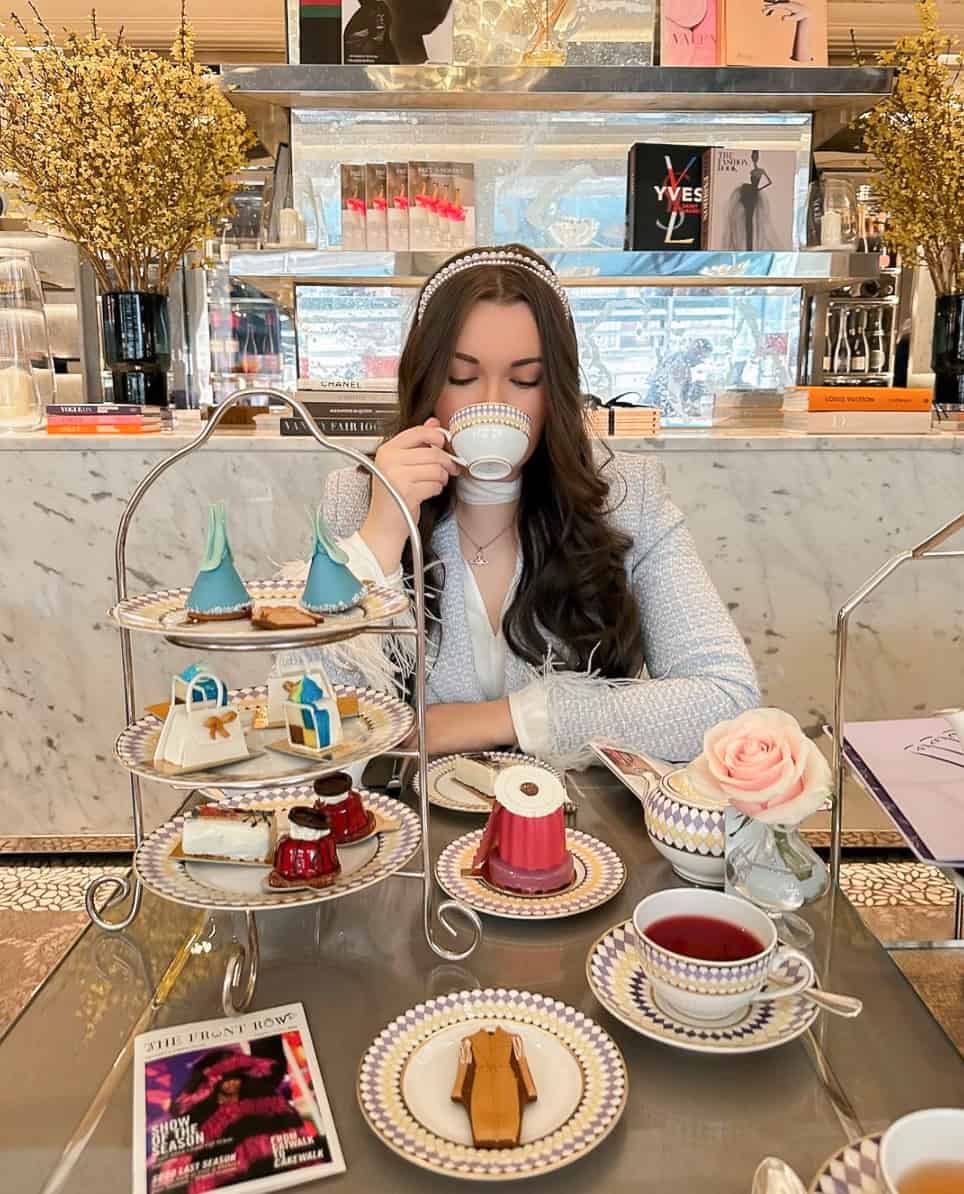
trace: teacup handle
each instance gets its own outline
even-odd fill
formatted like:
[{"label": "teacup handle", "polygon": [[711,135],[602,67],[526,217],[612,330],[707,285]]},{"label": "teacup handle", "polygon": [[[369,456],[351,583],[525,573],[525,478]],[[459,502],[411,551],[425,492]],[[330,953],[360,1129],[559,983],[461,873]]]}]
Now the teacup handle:
[{"label": "teacup handle", "polygon": [[753,1002],[777,1000],[797,995],[813,985],[815,981],[815,972],[811,961],[800,951],[791,947],[779,946],[771,958],[770,972],[774,970],[782,963],[792,959],[800,963],[803,967],[803,974],[799,979],[792,983],[767,991],[761,992],[754,996]]}]

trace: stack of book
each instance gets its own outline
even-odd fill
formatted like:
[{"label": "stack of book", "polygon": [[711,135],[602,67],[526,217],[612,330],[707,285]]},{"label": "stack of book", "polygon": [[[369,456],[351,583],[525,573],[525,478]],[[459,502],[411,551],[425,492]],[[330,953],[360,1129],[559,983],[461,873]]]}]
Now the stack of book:
[{"label": "stack of book", "polygon": [[639,437],[644,438],[658,435],[660,428],[660,416],[658,408],[641,406],[625,407],[609,407],[587,408],[587,420],[591,429],[599,436]]},{"label": "stack of book", "polygon": [[51,404],[46,407],[46,430],[48,435],[125,435],[155,433],[161,430],[161,408],[136,405],[100,403],[71,405]]},{"label": "stack of book", "polygon": [[[342,394],[323,400],[315,399],[316,391],[299,391],[298,395],[316,422],[321,433],[326,436],[382,437],[390,431],[398,416],[397,401],[394,394],[374,392],[346,395]],[[307,424],[298,416],[281,416],[280,433],[284,436],[303,436],[309,434]]]},{"label": "stack of book", "polygon": [[854,386],[808,387],[796,392],[806,397],[795,409],[789,402],[785,403],[784,427],[816,433],[883,434],[919,434],[931,431],[933,391],[928,388],[904,388],[852,385]]}]

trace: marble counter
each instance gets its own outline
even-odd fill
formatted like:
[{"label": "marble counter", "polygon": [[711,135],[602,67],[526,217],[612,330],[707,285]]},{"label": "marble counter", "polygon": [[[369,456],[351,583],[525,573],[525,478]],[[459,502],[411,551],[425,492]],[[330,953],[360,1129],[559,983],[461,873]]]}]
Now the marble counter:
[{"label": "marble counter", "polygon": [[[964,508],[964,436],[805,436],[791,433],[693,432],[613,442],[619,449],[661,452],[670,490],[687,515],[703,559],[740,627],[758,666],[767,702],[790,710],[809,727],[828,717],[832,693],[834,613],[844,599],[886,559],[922,538]],[[118,438],[15,436],[0,438],[0,840],[36,836],[127,834],[130,830],[128,777],[110,758],[122,717],[118,635],[105,615],[114,598],[113,552],[115,529],[128,495],[160,455],[187,442],[193,429],[187,420],[174,434]],[[129,541],[130,591],[189,583],[201,549],[207,502],[227,497],[232,542],[242,575],[271,575],[277,562],[298,557],[309,547],[308,515],[336,458],[316,450],[311,441],[263,433],[215,435],[205,450],[172,468],[148,495],[133,525]],[[906,566],[857,616],[851,654],[849,696],[851,717],[899,717],[961,703],[964,561]],[[190,662],[185,652],[142,635],[134,641],[139,706],[165,698],[171,672]],[[218,665],[232,683],[260,683],[271,659],[261,654],[240,661],[222,656]],[[156,824],[179,799],[172,790],[145,784],[147,822]]]}]

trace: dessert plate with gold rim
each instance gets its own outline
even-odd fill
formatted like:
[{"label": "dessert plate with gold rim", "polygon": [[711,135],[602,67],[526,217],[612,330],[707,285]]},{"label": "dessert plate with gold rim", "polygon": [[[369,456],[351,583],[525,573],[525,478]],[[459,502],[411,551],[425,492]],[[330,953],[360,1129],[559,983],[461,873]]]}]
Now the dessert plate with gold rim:
[{"label": "dessert plate with gold rim", "polygon": [[[807,1030],[821,1010],[801,995],[752,1004],[740,1020],[722,1025],[708,1025],[679,1018],[657,1003],[651,984],[642,969],[631,922],[625,922],[608,930],[595,942],[588,955],[586,969],[588,983],[597,1000],[616,1018],[642,1035],[685,1051],[726,1055],[753,1053],[777,1047],[793,1040]],[[797,978],[797,963],[793,958],[786,960],[781,977],[794,982]]]},{"label": "dessert plate with gold rim", "polygon": [[387,693],[334,684],[335,696],[357,696],[359,709],[358,717],[343,719],[344,742],[319,756],[294,755],[267,748],[278,739],[278,729],[267,727],[267,686],[256,686],[229,691],[228,702],[240,708],[250,756],[240,762],[176,773],[154,763],[153,755],[164,723],[152,713],[123,730],[114,744],[114,756],[124,767],[143,778],[182,788],[213,786],[235,790],[259,789],[267,784],[298,784],[315,779],[393,749],[408,736],[415,721],[411,707]]},{"label": "dessert plate with gold rim", "polygon": [[[158,828],[144,840],[134,856],[134,868],[145,885],[156,894],[171,901],[198,908],[249,911],[257,911],[336,899],[380,882],[406,864],[421,841],[419,818],[408,806],[389,797],[359,789],[364,804],[385,822],[398,825],[390,832],[381,832],[357,844],[337,847],[342,871],[330,886],[319,889],[300,888],[265,889],[264,882],[271,868],[248,864],[234,865],[176,858],[175,852],[181,841],[182,816],[175,817]],[[310,788],[258,791],[219,802],[229,808],[271,811],[278,815],[280,837],[288,808],[298,804],[311,804],[315,796]]]},{"label": "dessert plate with gold rim", "polygon": [[873,1134],[852,1142],[835,1152],[821,1167],[808,1190],[808,1194],[885,1194],[883,1186],[878,1177],[880,1134]]},{"label": "dessert plate with gold rim", "polygon": [[[434,806],[458,812],[483,815],[487,816],[492,809],[493,799],[464,785],[454,777],[457,760],[462,756],[456,754],[437,758],[428,765],[428,788],[429,802]],[[535,757],[513,752],[486,751],[477,753],[494,760],[507,760],[515,764],[535,765],[549,771],[563,783],[563,778],[561,774]],[[416,770],[412,783],[415,793],[419,793],[419,778]]]},{"label": "dessert plate with gold rim", "polygon": [[[360,1063],[357,1087],[358,1102],[370,1127],[385,1145],[415,1165],[439,1174],[471,1180],[502,1182],[541,1175],[564,1167],[596,1148],[616,1126],[627,1101],[627,1075],[622,1055],[608,1033],[582,1013],[558,1001],[531,992],[492,989],[455,992],[417,1005],[388,1025],[373,1042]],[[497,1026],[522,1036],[538,1099],[524,1109],[520,1145],[499,1149],[480,1149],[473,1146],[467,1112],[451,1100],[460,1039],[477,1031]]]},{"label": "dessert plate with gold rim", "polygon": [[457,839],[442,851],[436,865],[438,881],[447,894],[479,912],[506,919],[529,920],[559,919],[584,913],[608,901],[620,891],[626,880],[626,869],[620,857],[605,843],[585,833],[567,827],[566,840],[575,865],[575,880],[566,888],[554,893],[526,895],[496,888],[483,879],[462,874],[469,869],[482,838],[482,830],[471,832]]},{"label": "dessert plate with gold rim", "polygon": [[[248,617],[221,621],[193,622],[188,620],[185,605],[191,588],[167,589],[126,598],[111,608],[108,614],[117,625],[128,630],[168,636],[185,645],[225,647],[259,644],[269,649],[276,644],[302,642],[307,646],[350,636],[370,625],[382,625],[408,610],[409,602],[403,591],[366,584],[366,591],[359,605],[339,613],[325,614],[319,625],[275,630],[258,629]],[[286,580],[257,580],[244,582],[253,602],[298,606],[304,585]]]}]

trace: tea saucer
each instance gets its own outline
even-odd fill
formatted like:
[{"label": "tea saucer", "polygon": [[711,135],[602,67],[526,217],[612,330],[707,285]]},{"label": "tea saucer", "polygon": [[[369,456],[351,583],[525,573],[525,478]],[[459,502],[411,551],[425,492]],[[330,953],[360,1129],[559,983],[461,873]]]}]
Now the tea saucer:
[{"label": "tea saucer", "polygon": [[[448,755],[436,759],[429,765],[427,774],[429,802],[434,806],[457,812],[488,816],[492,809],[493,800],[465,786],[455,779],[455,768],[459,755]],[[485,757],[495,760],[510,760],[516,764],[528,764],[543,767],[562,781],[562,775],[532,756],[511,752],[488,751],[484,753]],[[412,781],[413,790],[418,794],[419,788],[419,779],[416,771]]]},{"label": "tea saucer", "polygon": [[883,1187],[878,1178],[878,1169],[880,1134],[875,1134],[853,1141],[835,1152],[821,1167],[808,1190],[808,1194],[884,1194]]},{"label": "tea saucer", "polygon": [[[439,1174],[462,1179],[503,1182],[546,1174],[568,1165],[596,1148],[614,1128],[626,1106],[627,1075],[620,1051],[606,1031],[575,1008],[542,995],[520,990],[486,989],[450,993],[414,1006],[390,1023],[373,1041],[360,1063],[357,1086],[358,1103],[371,1129],[385,1145],[415,1165]],[[479,1030],[498,1026],[521,1036],[539,1097],[524,1110],[520,1143],[513,1148],[483,1149],[474,1147],[465,1110],[451,1101],[460,1039]]]},{"label": "tea saucer", "polygon": [[[644,1036],[687,1051],[728,1055],[764,1051],[787,1043],[806,1031],[818,1016],[819,1009],[802,996],[791,996],[770,1002],[756,1002],[735,1021],[724,1024],[705,1025],[679,1017],[677,1013],[666,1010],[656,1001],[651,984],[643,972],[631,923],[627,922],[610,929],[595,942],[588,956],[586,969],[589,986],[598,1000],[613,1016]],[[780,975],[790,981],[797,978],[797,963],[790,958],[779,971]]]},{"label": "tea saucer", "polygon": [[491,885],[483,879],[463,875],[463,871],[470,869],[482,837],[482,829],[463,835],[443,850],[436,864],[438,881],[447,894],[479,912],[502,918],[515,920],[558,919],[581,914],[608,901],[620,891],[626,879],[626,869],[621,859],[609,846],[585,833],[567,827],[566,840],[575,864],[575,880],[561,891],[544,894],[527,895],[505,891]]}]

